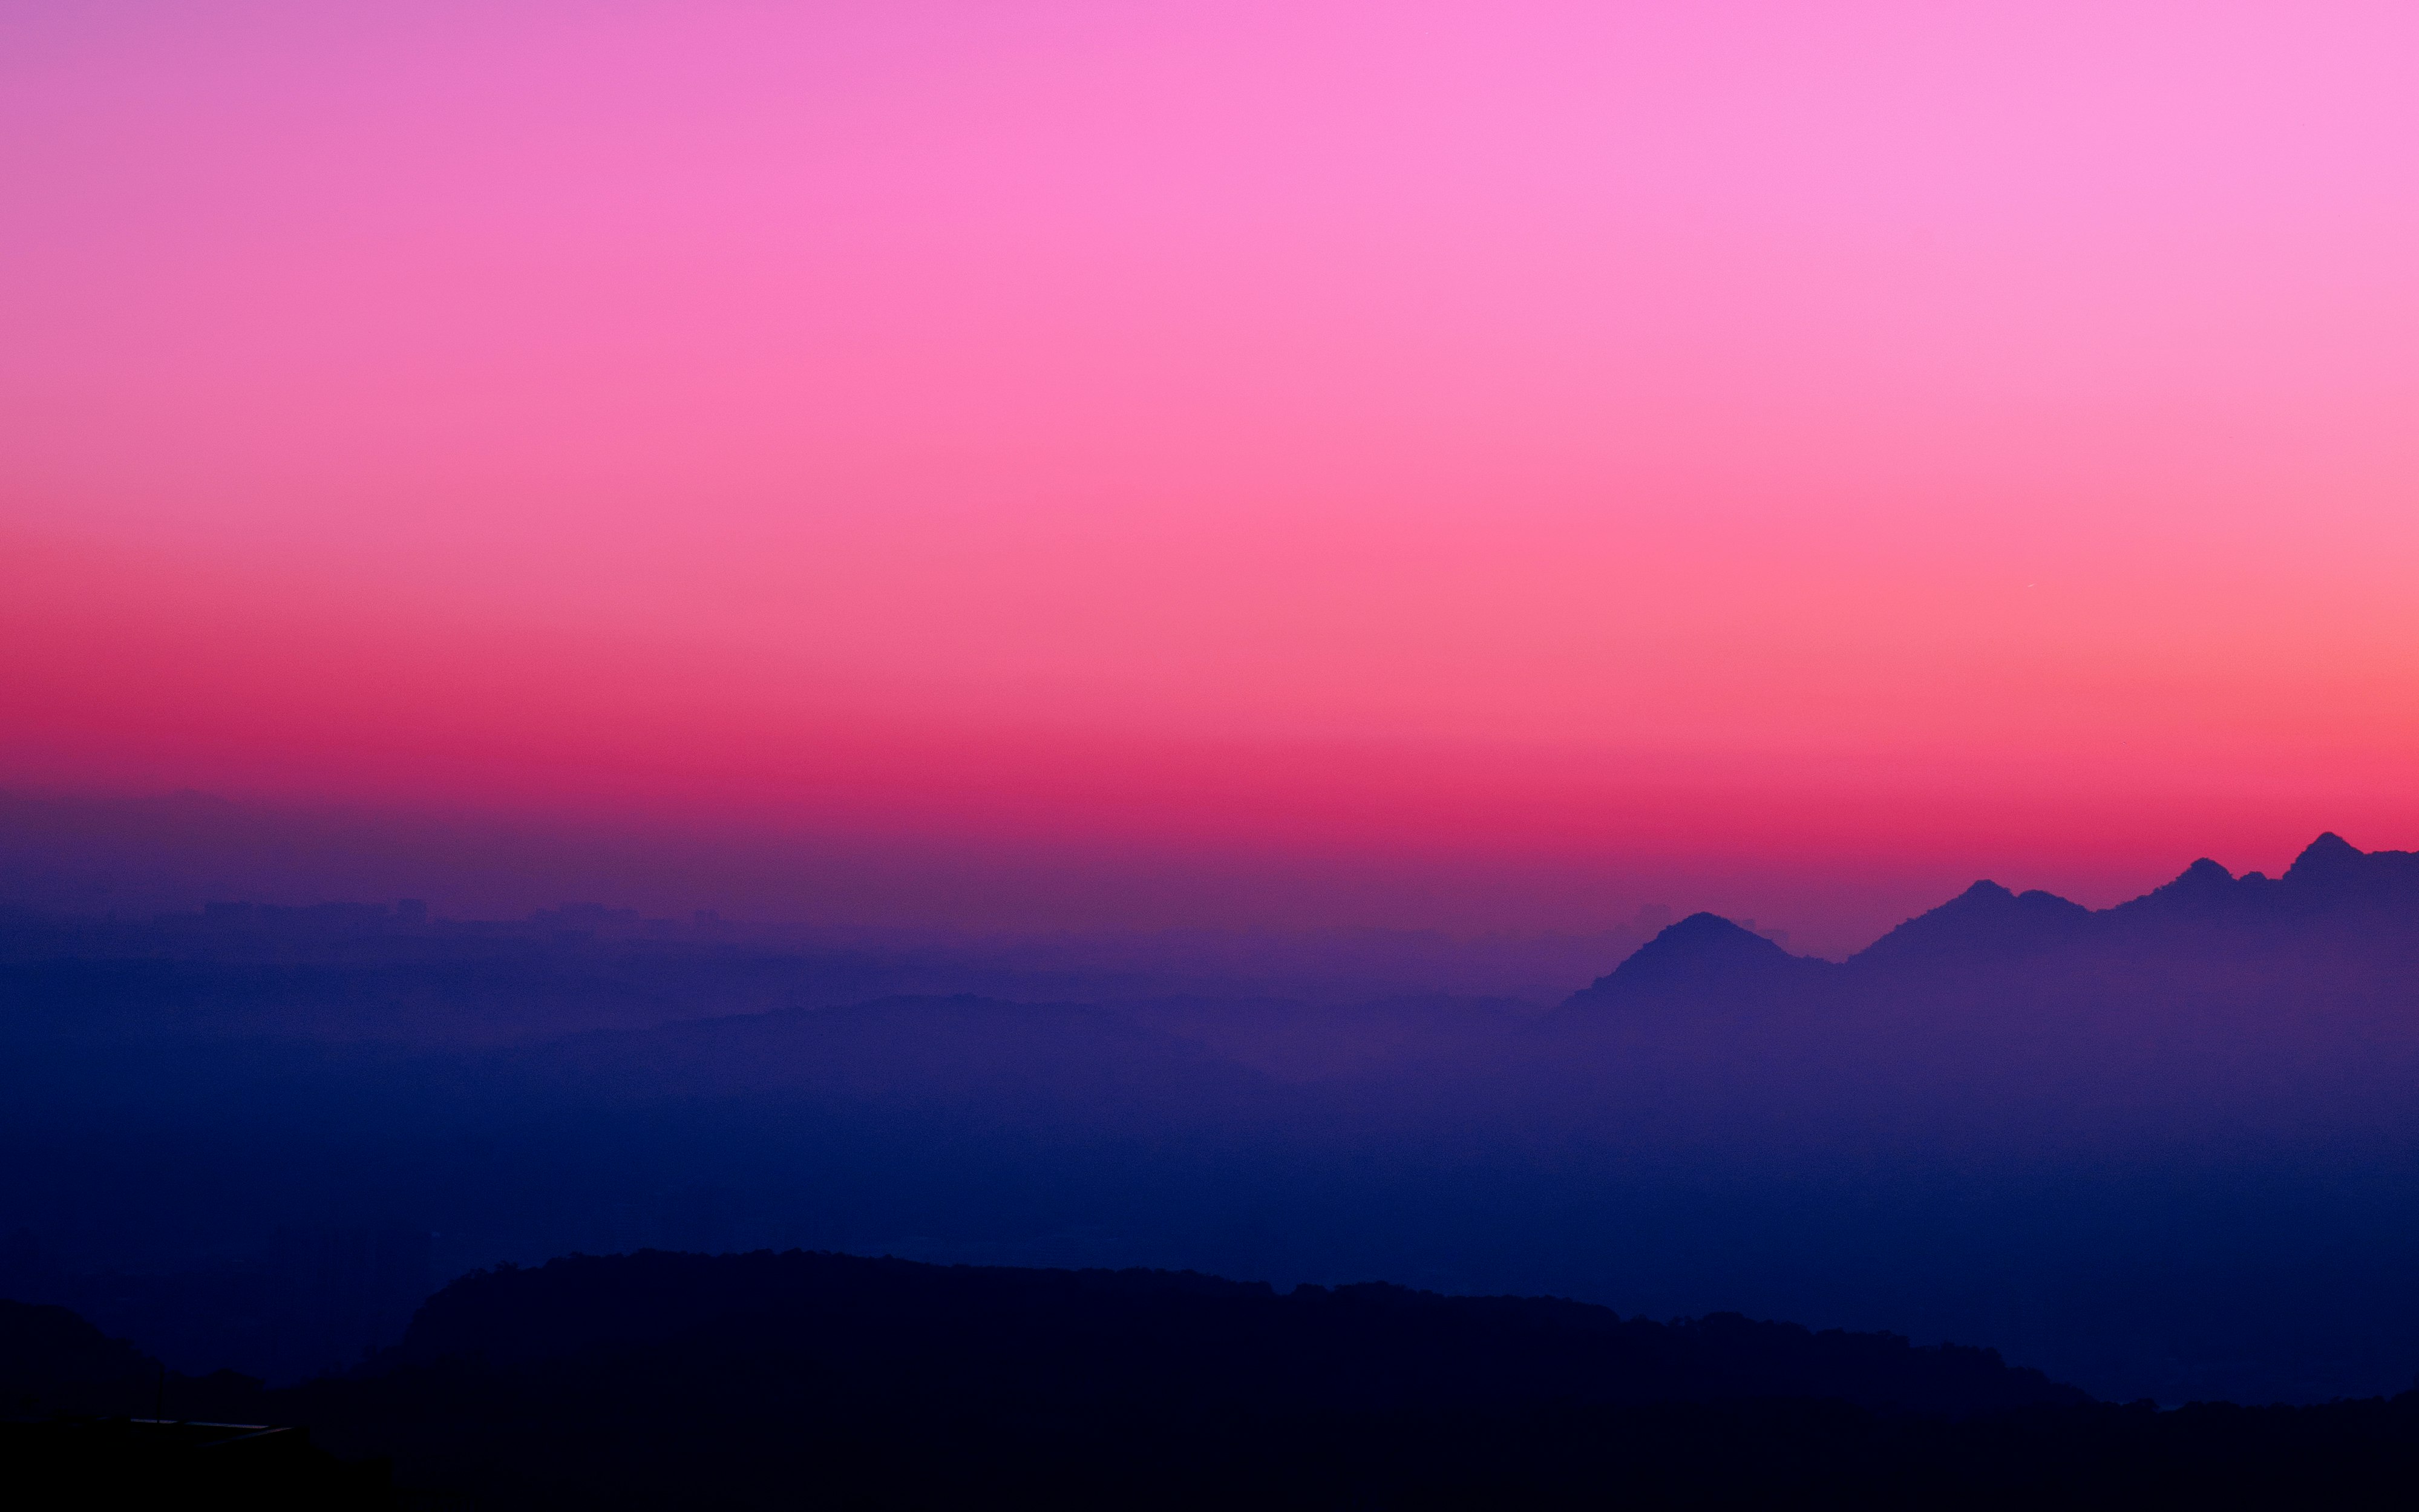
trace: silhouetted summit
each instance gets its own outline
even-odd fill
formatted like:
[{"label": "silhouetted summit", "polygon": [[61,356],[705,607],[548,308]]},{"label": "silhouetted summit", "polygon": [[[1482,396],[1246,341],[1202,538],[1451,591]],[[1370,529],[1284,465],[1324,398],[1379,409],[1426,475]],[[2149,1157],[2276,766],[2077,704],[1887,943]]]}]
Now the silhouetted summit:
[{"label": "silhouetted summit", "polygon": [[2272,879],[2256,871],[2236,878],[2213,859],[2196,860],[2180,877],[2111,913],[2147,904],[2254,907],[2304,914],[2355,903],[2419,904],[2419,854],[2395,851],[2362,852],[2333,832],[2326,832],[2303,849],[2280,878]]},{"label": "silhouetted summit", "polygon": [[2197,859],[2176,878],[2147,894],[2096,915],[2119,929],[2154,918],[2220,923],[2255,932],[2290,931],[2331,920],[2392,934],[2409,933],[2419,920],[2419,854],[2393,851],[2362,852],[2331,831],[2314,840],[2279,878],[2254,872],[2236,877],[2212,859]]},{"label": "silhouetted summit", "polygon": [[1624,1001],[1689,999],[1698,1006],[1768,1008],[1818,991],[1826,1003],[1887,989],[1902,1005],[1936,991],[1965,1000],[1977,990],[2020,995],[2057,987],[2133,991],[2234,977],[2238,986],[2293,993],[2320,992],[2341,979],[2363,977],[2368,981],[2419,960],[2419,852],[2361,852],[2331,831],[2312,841],[2280,879],[2252,872],[2238,877],[2206,856],[2144,896],[2098,911],[2038,888],[2018,894],[1988,879],[1892,930],[1838,968],[1817,959],[1792,956],[1771,942],[1709,912],[1696,914],[1667,929],[1566,1004],[1576,1008]]},{"label": "silhouetted summit", "polygon": [[1900,925],[1854,959],[1864,967],[1916,962],[2001,965],[2007,961],[2048,950],[2077,938],[2092,915],[2084,906],[2040,889],[2015,894],[1994,881],[1979,881],[1953,900]]},{"label": "silhouetted summit", "polygon": [[2387,851],[2361,852],[2332,832],[2320,836],[2298,856],[2280,880],[2286,888],[2308,898],[2338,901],[2360,897],[2371,899],[2396,898],[2405,900],[2419,898],[2419,853]]},{"label": "silhouetted summit", "polygon": [[[2363,879],[2367,873],[2365,869],[2372,858],[2330,830],[2316,838],[2287,870],[2286,878],[2305,886],[2329,887]],[[2379,853],[2380,857],[2395,853]]]},{"label": "silhouetted summit", "polygon": [[1772,941],[1711,912],[1699,912],[1670,925],[1610,973],[1568,999],[1568,1007],[1686,996],[1733,995],[1750,999],[1759,993],[1786,991],[1819,979],[1831,964],[1792,954]]},{"label": "silhouetted summit", "polygon": [[[2143,912],[2161,912],[2189,916],[2205,916],[2237,906],[2245,895],[2245,888],[2222,864],[2205,856],[2196,860],[2173,880],[2119,907]],[[2253,889],[2270,885],[2268,879],[2255,872],[2245,879]]]}]

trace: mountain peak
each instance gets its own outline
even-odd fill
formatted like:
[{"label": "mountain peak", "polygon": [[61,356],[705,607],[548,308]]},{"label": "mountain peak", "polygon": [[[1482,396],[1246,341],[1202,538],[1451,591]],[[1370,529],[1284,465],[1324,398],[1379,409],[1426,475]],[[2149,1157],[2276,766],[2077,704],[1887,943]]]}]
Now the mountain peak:
[{"label": "mountain peak", "polygon": [[1672,942],[1726,940],[1741,943],[1758,942],[1777,951],[1780,948],[1732,919],[1707,911],[1698,911],[1664,928],[1656,936],[1656,942]]},{"label": "mountain peak", "polygon": [[2281,880],[2288,895],[2306,903],[2368,898],[2379,902],[2392,897],[2407,903],[2419,899],[2419,854],[2402,851],[2362,852],[2330,831],[2318,837],[2296,859]]},{"label": "mountain peak", "polygon": [[2175,877],[2134,902],[2148,904],[2153,903],[2165,907],[2220,903],[2233,896],[2238,888],[2237,881],[2224,866],[2211,858],[2204,857],[2196,860]]},{"label": "mountain peak", "polygon": [[1993,881],[1982,879],[1946,903],[1898,926],[1854,959],[1865,964],[1998,957],[2029,951],[2069,934],[2090,912],[2065,898],[2036,889],[2018,894]]},{"label": "mountain peak", "polygon": [[2284,874],[2288,879],[2330,881],[2350,874],[2367,856],[2330,830],[2321,834],[2303,850]]},{"label": "mountain peak", "polygon": [[1822,965],[1813,959],[1795,956],[1771,940],[1711,912],[1699,912],[1670,925],[1619,964],[1614,971],[1573,996],[1572,1004],[1599,1001],[1639,994],[1663,995],[1682,993],[1745,988],[1794,978]]}]

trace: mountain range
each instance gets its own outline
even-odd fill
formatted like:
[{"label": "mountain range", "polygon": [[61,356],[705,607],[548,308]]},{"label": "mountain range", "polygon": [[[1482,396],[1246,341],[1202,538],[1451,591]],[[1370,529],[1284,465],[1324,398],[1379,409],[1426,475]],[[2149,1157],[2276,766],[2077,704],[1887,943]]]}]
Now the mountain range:
[{"label": "mountain range", "polygon": [[1897,927],[1842,963],[1790,955],[1773,941],[1713,914],[1698,913],[1667,927],[1610,973],[1569,997],[1564,1007],[1579,1011],[1668,999],[1974,987],[2028,978],[2099,977],[2113,985],[2150,978],[2203,983],[2240,982],[2246,967],[2259,985],[2376,986],[2419,961],[2419,852],[2361,852],[2330,831],[2310,843],[2280,878],[2252,871],[2237,878],[2213,859],[2197,859],[2171,881],[2138,898],[2098,911],[2039,889],[2016,893],[1987,879]]},{"label": "mountain range", "polygon": [[390,1345],[442,1276],[580,1251],[810,1249],[1009,1265],[1168,1269],[1333,1286],[1381,1275],[1425,1291],[1562,1295],[1659,1319],[1732,1312],[1990,1346],[2105,1397],[2314,1401],[2401,1389],[2419,1369],[2419,865],[2324,837],[2273,880],[2198,862],[2145,897],[2104,910],[1980,883],[1841,963],[1810,959],[1708,914],[1672,923],[1565,1001],[1379,993],[1358,1003],[1206,995],[1082,998],[1053,990],[891,993],[901,961],[868,970],[787,949],[563,930],[562,917],[485,932],[369,909],[141,922],[35,920],[0,952],[0,1295],[69,1305],[186,1371],[232,1366],[291,1382]]}]

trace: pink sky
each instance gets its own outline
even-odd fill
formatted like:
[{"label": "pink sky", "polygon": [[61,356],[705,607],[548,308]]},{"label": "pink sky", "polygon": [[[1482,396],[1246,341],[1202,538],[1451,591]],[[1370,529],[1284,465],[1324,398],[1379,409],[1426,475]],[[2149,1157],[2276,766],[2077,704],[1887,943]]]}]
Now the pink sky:
[{"label": "pink sky", "polygon": [[[1067,844],[1220,871],[1311,863],[1392,879],[1401,924],[1570,926],[1573,867],[1597,878],[1584,907],[1721,906],[1841,950],[1975,873],[2107,903],[2203,855],[2273,871],[2320,827],[2371,847],[2419,844],[2419,13],[2390,5],[931,5],[19,6],[0,29],[0,783],[50,791],[166,791],[910,843],[923,856]],[[1226,887],[1183,907],[1252,918],[1250,887]]]}]

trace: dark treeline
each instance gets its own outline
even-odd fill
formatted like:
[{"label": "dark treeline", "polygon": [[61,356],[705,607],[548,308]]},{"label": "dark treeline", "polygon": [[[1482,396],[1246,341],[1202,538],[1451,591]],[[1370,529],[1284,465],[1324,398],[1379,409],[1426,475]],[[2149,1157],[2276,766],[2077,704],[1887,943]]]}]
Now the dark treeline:
[{"label": "dark treeline", "polygon": [[349,1375],[277,1391],[234,1376],[162,1378],[152,1362],[60,1310],[0,1304],[0,1386],[21,1421],[4,1433],[22,1478],[65,1469],[93,1488],[222,1472],[204,1455],[138,1457],[96,1416],[149,1414],[308,1427],[312,1449],[262,1468],[258,1505],[469,1504],[485,1507],[1089,1505],[2230,1506],[2398,1504],[2419,1462],[2419,1395],[2299,1409],[2113,1407],[1981,1351],[1720,1317],[1665,1325],[1549,1299],[1447,1298],[1383,1285],[1275,1291],[1189,1273],[955,1268],[801,1253],[712,1257],[647,1253],[471,1274],[434,1296],[398,1347]]}]

